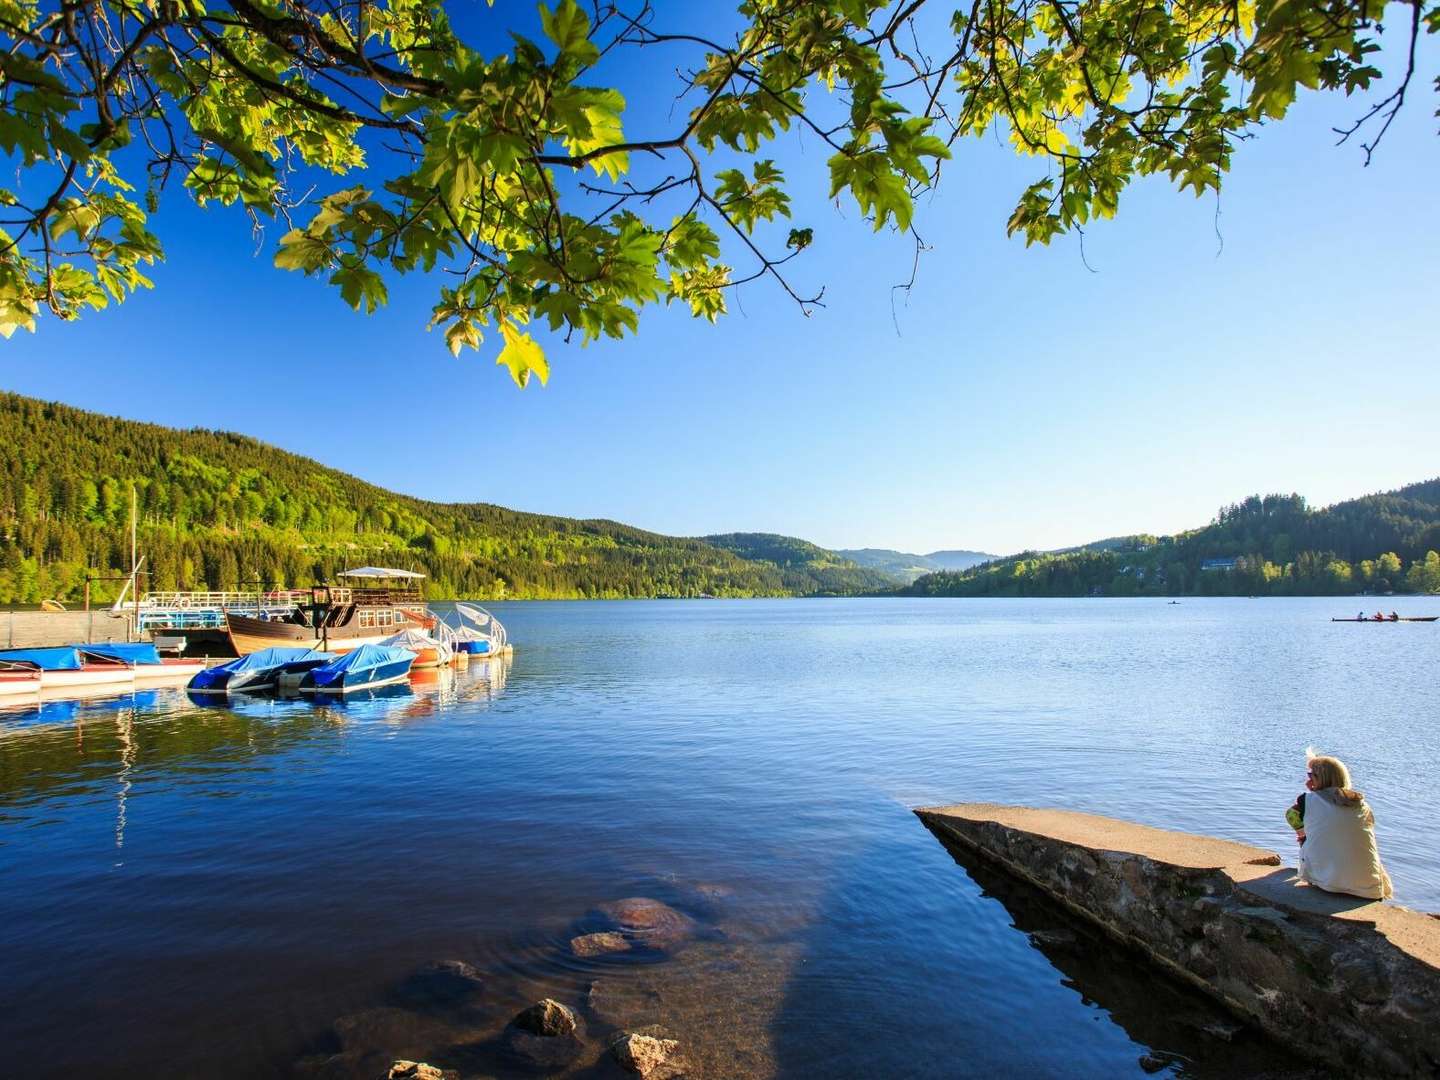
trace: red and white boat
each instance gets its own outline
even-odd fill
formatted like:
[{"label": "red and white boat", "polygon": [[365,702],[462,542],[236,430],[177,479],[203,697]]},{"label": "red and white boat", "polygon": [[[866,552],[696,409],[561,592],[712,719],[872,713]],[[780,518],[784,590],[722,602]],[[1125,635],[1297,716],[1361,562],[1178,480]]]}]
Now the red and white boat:
[{"label": "red and white boat", "polygon": [[107,686],[117,688],[134,685],[134,666],[123,661],[91,653],[81,646],[68,646],[36,649],[15,649],[0,651],[0,663],[9,669],[19,666],[38,672],[41,691],[66,688]]},{"label": "red and white boat", "polygon": [[132,666],[134,680],[138,683],[149,683],[175,681],[187,681],[206,667],[204,659],[161,658],[154,643],[113,643],[101,645],[76,646],[87,658],[124,663]]}]

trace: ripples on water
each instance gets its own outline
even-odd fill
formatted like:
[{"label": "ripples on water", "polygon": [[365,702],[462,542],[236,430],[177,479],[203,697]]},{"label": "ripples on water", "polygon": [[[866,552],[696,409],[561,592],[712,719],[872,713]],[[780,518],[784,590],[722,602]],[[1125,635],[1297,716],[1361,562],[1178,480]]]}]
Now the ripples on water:
[{"label": "ripples on water", "polygon": [[[1075,807],[1294,851],[1282,814],[1302,785],[1307,743],[1345,757],[1376,810],[1383,853],[1404,903],[1440,907],[1425,767],[1437,760],[1439,625],[1329,624],[1348,602],[1322,600],[661,602],[497,605],[519,648],[513,665],[492,664],[339,704],[244,699],[226,707],[198,706],[176,689],[0,712],[0,1045],[63,1076],[282,1075],[303,1055],[335,1053],[334,1019],[387,1004],[407,971],[434,958],[464,959],[489,975],[485,1009],[446,1035],[482,1046],[514,1010],[546,993],[578,1007],[596,1034],[617,1016],[591,1002],[592,987],[630,1002],[623,1023],[662,1022],[686,1041],[702,1075],[810,1076],[1103,1075],[1132,1072],[1148,1046],[1176,1052],[1184,1073],[1219,1075],[1256,1064],[1193,1034],[1205,1005],[1169,994],[1103,948],[1041,951],[1021,932],[1064,923],[1044,902],[955,859],[908,813],[914,804],[985,800]],[[598,902],[653,895],[697,916],[700,937],[672,957],[571,958],[565,945]],[[732,894],[722,905],[694,903],[698,884],[718,883]]]}]

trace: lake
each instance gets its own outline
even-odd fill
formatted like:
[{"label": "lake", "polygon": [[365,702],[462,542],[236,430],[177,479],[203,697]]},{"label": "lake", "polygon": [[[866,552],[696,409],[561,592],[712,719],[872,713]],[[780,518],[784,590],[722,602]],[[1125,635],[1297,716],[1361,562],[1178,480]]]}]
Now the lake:
[{"label": "lake", "polygon": [[[681,1040],[694,1077],[1141,1076],[1140,1057],[1155,1052],[1173,1075],[1215,1076],[1286,1067],[1288,1059],[1256,1037],[1216,1037],[1217,1017],[1205,1002],[1167,986],[1029,891],[949,853],[910,812],[924,803],[995,801],[1077,808],[1270,846],[1292,862],[1295,845],[1282,813],[1303,786],[1307,744],[1344,758],[1376,811],[1381,850],[1402,903],[1440,910],[1428,770],[1440,757],[1440,624],[1331,624],[1355,599],[671,601],[494,604],[517,655],[339,706],[250,698],[222,707],[196,705],[178,689],[0,712],[0,1046],[49,1076],[377,1076],[376,1062],[403,1051],[479,1075],[511,1075],[498,1033],[518,1008],[549,995],[578,1011],[595,1047],[609,1030],[657,1023]],[[657,898],[685,916],[683,934],[662,949],[578,958],[570,938],[600,927],[596,907],[626,897]],[[484,992],[459,1005],[415,1001],[413,971],[432,960],[463,960],[485,980]],[[1402,613],[1424,613],[1440,602],[1397,597]]]}]

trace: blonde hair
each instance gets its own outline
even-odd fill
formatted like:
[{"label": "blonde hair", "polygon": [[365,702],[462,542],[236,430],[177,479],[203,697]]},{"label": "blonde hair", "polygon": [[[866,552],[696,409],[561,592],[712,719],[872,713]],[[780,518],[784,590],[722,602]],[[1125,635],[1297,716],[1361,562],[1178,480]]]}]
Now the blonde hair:
[{"label": "blonde hair", "polygon": [[1311,754],[1308,758],[1307,767],[1313,779],[1316,791],[1334,789],[1341,800],[1347,803],[1357,803],[1363,800],[1363,794],[1351,788],[1351,779],[1348,769],[1343,762],[1332,756]]}]

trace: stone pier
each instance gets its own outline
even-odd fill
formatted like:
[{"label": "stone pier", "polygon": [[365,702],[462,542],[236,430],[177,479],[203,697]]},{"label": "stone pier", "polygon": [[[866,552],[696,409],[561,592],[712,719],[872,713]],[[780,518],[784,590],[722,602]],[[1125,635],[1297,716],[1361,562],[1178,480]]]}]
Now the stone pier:
[{"label": "stone pier", "polygon": [[917,809],[918,816],[938,837],[971,851],[1038,887],[1065,906],[1301,1054],[1342,1074],[1440,1076],[1440,917],[1398,906],[1326,893],[1300,883],[1275,853],[1235,842],[1153,828],[1085,813],[985,804]]}]

